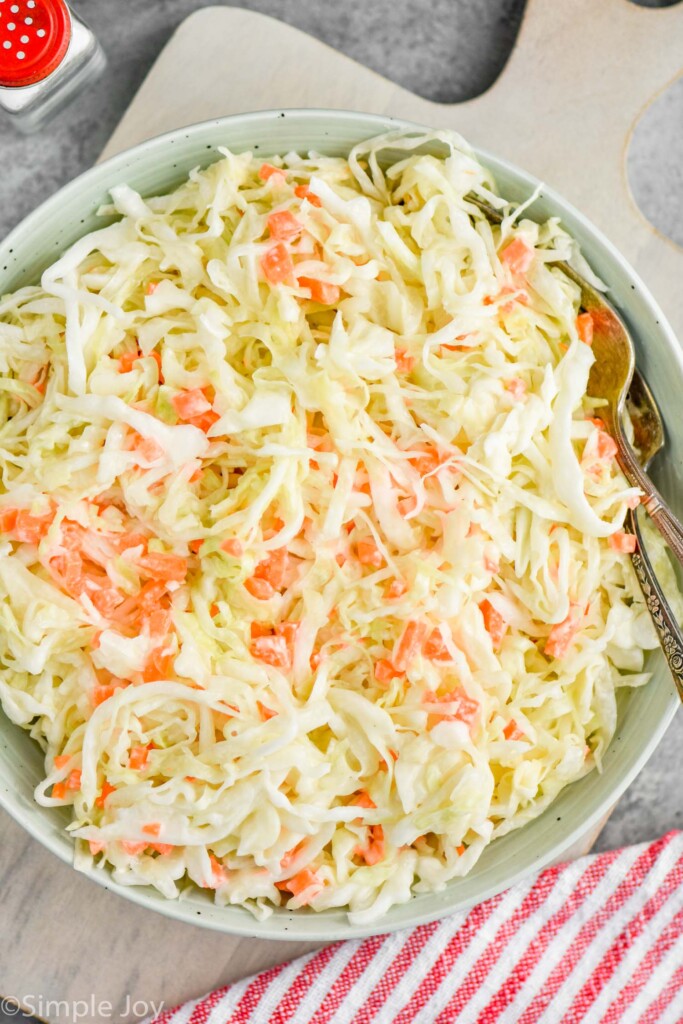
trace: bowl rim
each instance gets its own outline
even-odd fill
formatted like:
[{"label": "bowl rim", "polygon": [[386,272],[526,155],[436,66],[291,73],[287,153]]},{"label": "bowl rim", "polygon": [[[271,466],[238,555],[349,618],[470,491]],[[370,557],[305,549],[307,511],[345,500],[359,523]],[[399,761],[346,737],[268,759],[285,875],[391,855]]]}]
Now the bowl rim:
[{"label": "bowl rim", "polygon": [[[325,913],[286,911],[259,921],[247,912],[225,920],[221,912],[244,910],[237,906],[220,907],[207,903],[206,913],[185,899],[166,899],[149,886],[127,886],[114,881],[109,870],[92,865],[76,869],[87,878],[139,906],[173,919],[227,934],[281,941],[313,941],[326,942],[389,933],[439,920],[449,914],[464,911],[508,889],[558,860],[583,835],[588,833],[613,806],[646,764],[667,730],[680,704],[673,689],[669,701],[628,771],[622,773],[593,810],[557,842],[507,875],[504,882],[490,882],[472,899],[447,900],[448,888],[442,891],[443,905],[421,911],[416,908],[407,920],[357,925],[330,919]],[[324,117],[331,121],[355,120],[360,133],[367,126],[368,138],[391,130],[434,131],[429,126],[388,115],[371,114],[350,109],[310,108],[275,108],[208,119],[169,131],[122,150],[84,171],[56,191],[18,223],[0,243],[0,254],[10,254],[16,241],[27,235],[58,202],[77,194],[83,183],[107,177],[110,172],[124,167],[127,158],[164,151],[180,137],[190,139],[205,132],[240,124],[260,124],[288,117],[304,122]],[[497,165],[511,173],[519,184],[529,189],[529,194],[542,185],[543,200],[559,211],[568,212],[626,275],[667,340],[669,357],[676,361],[683,376],[683,352],[670,323],[639,274],[601,230],[560,193],[513,162],[479,146],[469,146],[485,166]],[[0,784],[0,806],[33,838],[74,869],[74,844],[63,829],[55,832],[40,828],[46,809],[36,804],[25,806],[15,793]],[[285,922],[296,919],[300,924],[289,933]],[[211,147],[210,162],[215,162],[219,141]],[[8,719],[11,728],[21,729]],[[275,920],[281,922],[277,928],[272,927]],[[554,806],[554,800],[542,814]]]}]

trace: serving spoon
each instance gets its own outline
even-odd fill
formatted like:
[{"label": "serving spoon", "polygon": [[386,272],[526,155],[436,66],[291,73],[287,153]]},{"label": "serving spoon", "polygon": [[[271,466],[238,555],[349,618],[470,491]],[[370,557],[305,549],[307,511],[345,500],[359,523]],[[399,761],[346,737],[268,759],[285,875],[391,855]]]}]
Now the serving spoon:
[{"label": "serving spoon", "polygon": [[[623,321],[612,305],[584,278],[565,261],[558,261],[553,264],[580,287],[582,308],[591,314],[593,325],[592,346],[595,356],[588,380],[587,395],[606,401],[599,411],[600,417],[617,446],[617,460],[629,483],[644,492],[642,503],[678,561],[683,566],[683,526],[675,516],[641,464],[623,429],[623,419],[626,409],[626,398],[635,372],[635,351],[632,339]],[[500,226],[503,218],[498,210],[469,193],[467,199],[481,210],[490,222]],[[648,388],[650,414],[658,420],[663,444],[663,430],[660,417]],[[642,386],[637,392],[639,396],[645,396]]]},{"label": "serving spoon", "polygon": [[[651,563],[644,543],[637,510],[630,510],[628,514],[630,528],[637,538],[638,548],[632,555],[632,563],[663,651],[680,697],[683,702],[683,633],[664,595]],[[646,472],[652,460],[664,447],[665,435],[660,414],[654,398],[644,378],[635,367],[626,402],[627,411],[633,425],[634,444],[639,453],[643,468]]]},{"label": "serving spoon", "polygon": [[[642,503],[679,562],[683,565],[683,528],[646,472],[652,459],[664,446],[664,432],[661,417],[652,393],[635,365],[635,349],[625,324],[610,303],[565,261],[557,261],[555,265],[580,288],[582,309],[591,314],[593,325],[593,348],[595,359],[590,371],[587,390],[588,395],[606,402],[599,410],[601,419],[617,446],[617,460],[629,483],[644,491]],[[634,569],[679,695],[683,702],[683,635],[656,576],[644,544],[637,515],[629,511],[629,524],[638,541],[638,549],[631,556]],[[480,209],[491,223],[499,225],[504,217],[494,208],[471,194],[466,198]],[[634,443],[640,454],[640,461],[623,428],[623,419],[627,412],[631,415],[634,431]]]}]

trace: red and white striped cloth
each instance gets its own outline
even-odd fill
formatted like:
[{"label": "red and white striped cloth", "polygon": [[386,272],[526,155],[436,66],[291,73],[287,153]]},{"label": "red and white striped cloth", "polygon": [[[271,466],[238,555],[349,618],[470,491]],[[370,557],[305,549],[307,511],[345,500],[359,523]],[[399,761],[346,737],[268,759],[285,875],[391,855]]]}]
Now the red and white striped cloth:
[{"label": "red and white striped cloth", "polygon": [[549,869],[464,913],[408,931],[336,944],[228,986],[155,1018],[156,1024],[414,1024],[660,1024],[680,1024],[683,1020],[683,832],[671,832],[655,842],[591,856]]}]

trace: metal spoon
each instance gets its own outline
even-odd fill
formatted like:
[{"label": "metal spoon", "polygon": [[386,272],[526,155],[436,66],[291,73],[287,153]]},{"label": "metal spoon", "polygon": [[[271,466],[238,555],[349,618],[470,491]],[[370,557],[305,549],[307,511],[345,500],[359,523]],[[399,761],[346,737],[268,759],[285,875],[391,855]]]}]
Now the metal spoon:
[{"label": "metal spoon", "polygon": [[[607,431],[617,444],[617,459],[630,484],[638,487],[644,492],[643,505],[679,562],[683,565],[683,528],[644,469],[656,452],[650,450],[653,442],[658,443],[657,452],[663,443],[663,427],[654,400],[640,377],[635,392],[641,400],[645,400],[648,413],[639,423],[639,442],[641,454],[646,449],[649,453],[648,461],[641,464],[623,430],[623,417],[626,410],[626,396],[631,386],[635,368],[635,354],[632,340],[623,322],[611,305],[570,267],[558,264],[581,288],[582,307],[591,313],[594,327],[593,344],[595,359],[590,371],[587,392],[590,396],[603,399],[608,403],[598,411]],[[649,431],[655,432],[648,439],[644,435]]]},{"label": "metal spoon", "polygon": [[[640,488],[645,494],[643,504],[679,561],[683,565],[683,529],[646,473],[650,461],[664,446],[664,432],[660,414],[649,388],[635,366],[635,352],[632,340],[621,318],[603,296],[565,262],[559,260],[555,265],[580,287],[583,308],[591,313],[593,321],[593,348],[596,359],[591,369],[587,389],[590,396],[606,400],[608,404],[600,408],[600,416],[617,445],[617,459],[630,484]],[[629,512],[629,524],[638,541],[638,550],[631,556],[634,569],[679,695],[683,702],[683,634],[668,604],[646,551],[636,513]],[[503,218],[499,212],[475,196],[468,195],[468,199],[482,211],[490,222],[499,225]],[[629,395],[628,408],[634,427],[634,441],[642,459],[642,465],[623,431],[622,421],[627,411],[627,395]]]},{"label": "metal spoon", "polygon": [[[649,558],[640,527],[637,510],[631,510],[628,515],[630,529],[637,537],[638,547],[632,556],[632,563],[663,651],[680,697],[683,702],[683,634],[664,595]],[[640,454],[643,469],[647,470],[652,460],[664,447],[665,435],[660,414],[654,398],[645,380],[635,367],[630,389],[626,398],[627,411],[633,425],[634,445]]]},{"label": "metal spoon", "polygon": [[[605,399],[608,404],[600,408],[599,415],[617,445],[617,459],[628,481],[645,492],[642,503],[677,559],[683,566],[683,528],[646,472],[651,460],[663,448],[665,437],[661,416],[651,391],[636,367],[633,342],[623,322],[611,305],[567,264],[557,265],[581,287],[582,307],[591,313],[594,327],[593,342],[595,361],[590,371],[587,392],[592,397]],[[680,697],[683,702],[683,634],[661,588],[646,550],[636,513],[629,511],[629,528],[637,536],[638,548],[632,555],[632,563],[667,662]],[[639,453],[640,459],[624,433],[623,423],[625,415],[630,415],[634,430],[634,444]]]},{"label": "metal spoon", "polygon": [[[635,352],[633,342],[623,321],[609,302],[565,261],[557,261],[554,265],[580,287],[582,308],[591,313],[593,322],[593,348],[595,359],[590,372],[587,391],[589,396],[605,400],[607,404],[600,408],[599,414],[608,432],[617,444],[617,459],[629,483],[640,488],[645,494],[642,503],[679,562],[683,566],[683,527],[644,470],[624,432],[622,422],[625,411],[626,396],[635,370]],[[499,225],[504,217],[488,204],[469,194],[466,198],[481,210],[490,222]],[[653,409],[657,408],[650,394]]]}]

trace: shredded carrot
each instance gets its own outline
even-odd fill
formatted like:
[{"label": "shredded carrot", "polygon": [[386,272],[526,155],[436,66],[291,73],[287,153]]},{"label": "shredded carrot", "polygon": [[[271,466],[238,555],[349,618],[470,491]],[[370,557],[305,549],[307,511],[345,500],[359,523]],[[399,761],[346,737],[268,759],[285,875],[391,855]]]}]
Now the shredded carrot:
[{"label": "shredded carrot", "polygon": [[101,841],[89,840],[89,850],[92,856],[96,856],[98,854],[102,852],[106,849],[106,843]]},{"label": "shredded carrot", "polygon": [[60,769],[66,766],[72,759],[72,755],[66,754],[58,755],[54,758],[54,764],[55,768]]},{"label": "shredded carrot", "polygon": [[250,628],[250,635],[253,640],[255,637],[273,636],[273,627],[269,624],[257,621],[252,621]]},{"label": "shredded carrot", "polygon": [[624,553],[631,553],[635,552],[637,545],[637,540],[636,535],[618,531],[608,537],[608,544],[613,550]]},{"label": "shredded carrot", "polygon": [[230,538],[220,543],[221,550],[232,557],[239,558],[243,553],[243,546],[240,540],[234,538]]},{"label": "shredded carrot", "polygon": [[194,389],[183,391],[173,396],[171,402],[179,418],[184,421],[189,421],[211,410],[211,405],[203,391],[199,387]]},{"label": "shredded carrot", "polygon": [[449,704],[455,709],[447,712],[430,708],[430,713],[435,714],[446,720],[460,720],[470,725],[478,714],[480,705],[477,701],[470,697],[461,689],[455,689],[438,696],[434,691],[426,690],[423,696],[423,703],[429,705]]},{"label": "shredded carrot", "polygon": [[403,596],[407,591],[407,585],[404,580],[394,579],[385,587],[384,594],[385,598],[389,600],[396,600]]},{"label": "shredded carrot", "polygon": [[261,165],[258,172],[258,176],[264,181],[268,181],[275,176],[275,181],[282,182],[285,180],[286,174],[284,170],[266,162]]},{"label": "shredded carrot", "polygon": [[222,884],[228,880],[228,874],[224,866],[214,854],[209,854],[209,858],[212,870],[212,883],[211,888],[217,888]]},{"label": "shredded carrot", "polygon": [[291,668],[291,658],[289,649],[285,638],[281,636],[258,636],[251,640],[250,649],[252,657],[274,667],[287,670]]},{"label": "shredded carrot", "polygon": [[383,555],[374,540],[370,539],[358,540],[356,547],[358,559],[361,564],[371,566],[375,568],[381,567],[384,561]]},{"label": "shredded carrot", "polygon": [[465,852],[466,848],[464,844],[460,844],[460,845],[456,847],[456,853],[460,856],[462,856]]},{"label": "shredded carrot", "polygon": [[319,197],[315,194],[305,185],[299,185],[295,187],[294,192],[298,198],[307,200],[311,205],[318,208],[322,207],[322,202]]},{"label": "shredded carrot", "polygon": [[289,555],[286,548],[282,547],[273,551],[255,567],[254,577],[268,582],[274,590],[279,590],[285,585],[290,563]]},{"label": "shredded carrot", "polygon": [[135,446],[134,450],[147,462],[156,462],[165,455],[165,451],[159,443],[152,438],[141,438],[141,441]]},{"label": "shredded carrot", "polygon": [[96,806],[100,808],[104,808],[108,797],[110,795],[116,791],[115,787],[106,780],[103,783],[102,788],[99,795],[95,801]]},{"label": "shredded carrot", "polygon": [[116,689],[120,688],[113,685],[96,685],[93,689],[91,698],[94,707],[97,707],[112,696]]},{"label": "shredded carrot", "polygon": [[483,562],[485,571],[492,574],[496,574],[499,572],[500,564],[498,558],[491,557],[488,553],[484,554]]},{"label": "shredded carrot", "polygon": [[290,255],[284,243],[279,242],[269,248],[260,259],[260,266],[266,281],[272,285],[278,284],[292,278],[294,273],[294,266]]},{"label": "shredded carrot", "polygon": [[211,409],[193,418],[187,422],[206,433],[220,418],[219,414],[212,409]]},{"label": "shredded carrot", "polygon": [[382,686],[388,686],[392,679],[402,675],[403,673],[395,668],[394,664],[389,659],[378,659],[374,665],[374,676],[376,681]]},{"label": "shredded carrot", "polygon": [[244,583],[245,589],[254,597],[259,600],[267,600],[273,597],[275,593],[275,589],[267,580],[254,577],[250,577]]},{"label": "shredded carrot", "polygon": [[487,598],[479,604],[479,608],[483,616],[485,628],[489,634],[494,648],[499,648],[507,629],[507,623],[503,617],[493,606]]},{"label": "shredded carrot", "polygon": [[522,378],[511,378],[505,382],[504,387],[512,396],[517,401],[521,400],[527,392],[527,384]]},{"label": "shredded carrot", "polygon": [[275,632],[278,636],[282,636],[285,640],[289,648],[293,649],[300,623],[292,621],[284,621],[275,625]]},{"label": "shredded carrot", "polygon": [[135,856],[144,851],[148,845],[145,841],[137,842],[122,840],[120,844],[124,852],[131,856]]},{"label": "shredded carrot", "polygon": [[417,506],[417,502],[415,496],[408,496],[398,500],[398,509],[401,516],[405,518],[414,512]]},{"label": "shredded carrot", "polygon": [[395,357],[396,369],[398,373],[409,374],[414,368],[416,361],[415,357],[411,355],[404,348],[396,348],[395,353]]},{"label": "shredded carrot", "polygon": [[438,629],[435,628],[424,643],[423,652],[426,658],[435,661],[452,661],[452,657],[447,648],[441,633]]},{"label": "shredded carrot", "polygon": [[262,701],[257,700],[256,702],[259,712],[260,716],[263,721],[267,721],[272,718],[277,716],[278,712],[277,712],[261,702]]},{"label": "shredded carrot", "polygon": [[267,222],[270,235],[272,238],[280,241],[290,241],[298,236],[303,231],[303,226],[299,220],[290,212],[286,210],[272,212],[267,218]]},{"label": "shredded carrot", "polygon": [[411,457],[411,461],[418,473],[422,476],[431,473],[439,467],[442,460],[438,452],[434,448],[425,448],[422,450],[417,450]]},{"label": "shredded carrot", "polygon": [[146,615],[145,620],[145,624],[150,637],[159,640],[166,639],[171,628],[172,620],[172,616],[169,610],[162,608],[157,608]]},{"label": "shredded carrot", "polygon": [[392,662],[395,669],[400,672],[405,672],[409,664],[421,648],[426,636],[428,628],[426,624],[410,620],[406,625],[401,635],[395,645],[392,657]]},{"label": "shredded carrot", "polygon": [[147,845],[150,849],[158,853],[162,856],[167,856],[173,853],[175,847],[171,844],[159,843],[151,843]]},{"label": "shredded carrot", "polygon": [[354,849],[354,854],[362,858],[367,865],[373,865],[384,859],[385,853],[385,845],[383,829],[381,825],[374,825],[369,827],[369,839],[366,845],[359,844]]},{"label": "shredded carrot", "polygon": [[151,552],[138,558],[135,564],[148,576],[155,580],[167,582],[184,582],[188,571],[188,563],[186,557],[170,553]]},{"label": "shredded carrot", "polygon": [[355,805],[363,808],[374,809],[378,806],[376,804],[372,799],[366,790],[361,790],[353,799],[351,802]]},{"label": "shredded carrot", "polygon": [[597,428],[589,437],[585,443],[581,459],[582,466],[592,473],[613,460],[617,453],[617,446],[615,440],[605,431],[603,421],[598,421]]},{"label": "shredded carrot", "polygon": [[159,836],[161,829],[161,824],[157,822],[145,824],[141,827],[141,831],[146,835],[149,835],[155,837]]},{"label": "shredded carrot", "polygon": [[534,256],[534,249],[529,247],[523,239],[518,236],[506,246],[499,254],[500,261],[509,267],[510,271],[514,274],[525,274],[532,264]]},{"label": "shredded carrot", "polygon": [[130,372],[134,364],[140,357],[140,352],[138,348],[134,350],[125,352],[119,359],[118,364],[120,374]]},{"label": "shredded carrot", "polygon": [[143,769],[147,766],[149,754],[149,748],[145,746],[133,746],[130,750],[128,763],[128,767],[135,770],[139,770]]},{"label": "shredded carrot", "polygon": [[576,328],[578,336],[581,342],[591,346],[593,342],[594,328],[593,318],[590,312],[585,312],[578,315],[576,319]]},{"label": "shredded carrot", "polygon": [[0,531],[3,533],[10,533],[14,530],[16,523],[18,514],[18,510],[14,508],[5,508],[0,510]]},{"label": "shredded carrot", "polygon": [[81,778],[82,774],[80,769],[73,769],[70,773],[66,781],[66,789],[76,791],[81,789]]},{"label": "shredded carrot", "polygon": [[313,278],[303,276],[298,278],[298,284],[302,287],[306,288],[310,291],[312,300],[324,305],[334,305],[339,301],[341,293],[339,286]]},{"label": "shredded carrot", "polygon": [[275,883],[276,888],[282,891],[289,892],[294,896],[299,896],[308,890],[311,890],[309,897],[310,900],[321,891],[323,886],[317,874],[309,868],[304,869],[285,881]]},{"label": "shredded carrot", "polygon": [[503,730],[503,734],[507,740],[520,740],[525,738],[525,734],[523,732],[518,726],[514,719],[511,719],[506,725]]},{"label": "shredded carrot", "polygon": [[568,616],[561,622],[552,627],[543,651],[550,657],[558,659],[563,657],[567,652],[580,628],[583,618],[583,610],[577,603],[571,603]]},{"label": "shredded carrot", "polygon": [[56,783],[52,785],[52,792],[51,794],[53,798],[61,800],[66,798],[66,794],[67,786],[65,781],[61,781]]},{"label": "shredded carrot", "polygon": [[303,846],[303,842],[300,842],[284,854],[280,861],[280,869],[283,871],[287,871],[302,851]]},{"label": "shredded carrot", "polygon": [[12,539],[22,543],[38,544],[46,534],[54,518],[54,512],[41,515],[34,515],[26,510],[6,508],[0,512],[0,531],[10,534]]},{"label": "shredded carrot", "polygon": [[175,658],[175,653],[165,651],[162,646],[153,650],[150,655],[147,663],[142,673],[143,682],[151,682],[168,679],[172,673],[172,664]]}]

